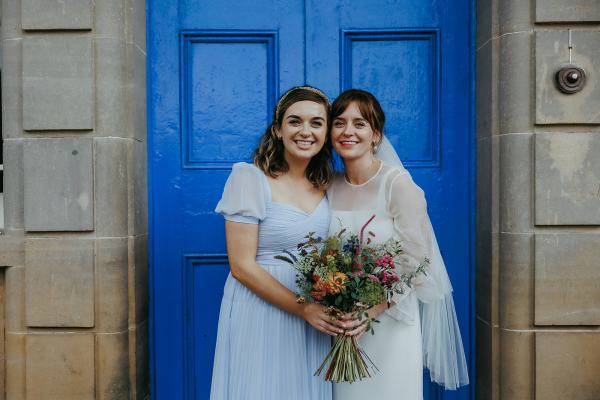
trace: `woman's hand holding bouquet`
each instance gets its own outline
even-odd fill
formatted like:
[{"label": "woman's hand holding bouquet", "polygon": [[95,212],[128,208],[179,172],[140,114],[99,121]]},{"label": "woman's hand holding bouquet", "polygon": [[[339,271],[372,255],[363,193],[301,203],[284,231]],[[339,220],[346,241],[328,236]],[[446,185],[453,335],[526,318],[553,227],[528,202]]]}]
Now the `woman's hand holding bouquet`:
[{"label": "woman's hand holding bouquet", "polygon": [[420,274],[425,274],[429,261],[425,258],[417,268],[399,273],[395,260],[403,253],[400,241],[391,239],[383,244],[371,245],[372,232],[367,232],[368,240],[364,242],[366,226],[375,218],[374,214],[363,226],[359,235],[347,235],[344,228],[337,234],[324,239],[309,233],[304,242],[298,244],[298,257],[289,252],[277,258],[293,264],[297,272],[298,302],[310,301],[325,306],[325,311],[332,320],[342,320],[349,330],[337,335],[331,350],[314,375],[319,375],[328,364],[324,379],[335,382],[354,382],[371,376],[369,368],[377,369],[366,353],[357,345],[356,338],[364,331],[374,333],[373,324],[378,322],[374,317],[384,310],[391,300],[394,293],[403,294],[406,289],[411,287],[413,279]]}]

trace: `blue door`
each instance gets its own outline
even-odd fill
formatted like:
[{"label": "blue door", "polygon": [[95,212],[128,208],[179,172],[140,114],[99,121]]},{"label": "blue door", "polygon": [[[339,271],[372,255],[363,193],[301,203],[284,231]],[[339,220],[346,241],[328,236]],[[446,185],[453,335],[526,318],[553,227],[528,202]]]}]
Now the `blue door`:
[{"label": "blue door", "polygon": [[[472,376],[474,365],[473,345],[472,206],[471,152],[473,143],[471,82],[472,0],[441,1],[338,0],[148,0],[148,74],[151,255],[151,362],[154,399],[208,399],[217,322],[224,281],[228,272],[222,218],[213,212],[233,162],[250,160],[253,149],[269,121],[278,95],[293,85],[309,84],[321,88],[332,98],[348,87],[370,89],[381,101],[389,121],[385,130],[418,184],[425,190],[433,224],[455,288],[455,301]],[[473,386],[442,394],[445,399],[474,398]],[[442,398],[441,391],[426,384],[426,398]]]}]

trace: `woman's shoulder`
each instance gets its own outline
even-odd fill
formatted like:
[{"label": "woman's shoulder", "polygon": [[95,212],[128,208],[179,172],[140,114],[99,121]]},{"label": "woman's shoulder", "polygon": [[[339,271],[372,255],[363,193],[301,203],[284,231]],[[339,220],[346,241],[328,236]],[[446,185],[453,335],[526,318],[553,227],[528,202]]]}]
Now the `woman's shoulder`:
[{"label": "woman's shoulder", "polygon": [[232,173],[245,173],[254,174],[258,175],[263,173],[262,172],[257,166],[252,163],[246,162],[237,162],[232,165]]},{"label": "woman's shoulder", "polygon": [[266,177],[262,170],[258,167],[252,163],[244,162],[238,162],[234,164],[233,163],[230,175],[230,179],[237,181],[241,181],[247,183],[258,184],[262,186],[266,181]]},{"label": "woman's shoulder", "polygon": [[246,222],[257,223],[265,217],[265,209],[268,196],[268,191],[264,175],[261,177],[262,171],[252,164],[248,163],[240,162],[232,165],[232,169],[228,179],[223,190],[223,194],[216,208],[216,212],[223,214],[226,218],[235,222]]},{"label": "woman's shoulder", "polygon": [[409,174],[407,170],[403,167],[396,165],[390,164],[385,161],[382,160],[382,173],[386,175],[389,178],[395,178],[401,175],[407,175]]}]

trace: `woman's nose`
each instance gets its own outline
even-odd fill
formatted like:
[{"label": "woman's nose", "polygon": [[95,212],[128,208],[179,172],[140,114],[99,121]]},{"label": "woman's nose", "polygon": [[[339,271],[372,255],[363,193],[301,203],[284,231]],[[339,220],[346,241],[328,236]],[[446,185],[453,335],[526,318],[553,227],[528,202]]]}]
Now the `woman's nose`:
[{"label": "woman's nose", "polygon": [[300,132],[301,134],[307,136],[305,135],[310,135],[310,126],[306,124],[303,124]]}]

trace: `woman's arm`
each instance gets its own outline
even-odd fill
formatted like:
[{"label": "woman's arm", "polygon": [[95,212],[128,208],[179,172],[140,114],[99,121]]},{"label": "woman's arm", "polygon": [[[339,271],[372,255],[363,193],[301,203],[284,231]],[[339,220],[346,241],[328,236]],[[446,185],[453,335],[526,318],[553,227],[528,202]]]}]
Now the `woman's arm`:
[{"label": "woman's arm", "polygon": [[286,311],[304,319],[319,331],[334,336],[343,331],[335,325],[336,321],[331,321],[330,317],[324,312],[324,306],[314,303],[299,304],[296,300],[296,295],[276,279],[256,262],[256,254],[258,243],[258,225],[226,221],[226,237],[229,262],[232,276],[262,299]]}]

